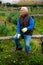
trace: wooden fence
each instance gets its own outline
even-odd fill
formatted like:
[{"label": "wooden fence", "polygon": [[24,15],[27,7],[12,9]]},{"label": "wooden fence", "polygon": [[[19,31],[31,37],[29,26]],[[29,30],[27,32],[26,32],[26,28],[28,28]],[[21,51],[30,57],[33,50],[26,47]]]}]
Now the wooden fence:
[{"label": "wooden fence", "polygon": [[[14,36],[7,36],[3,37],[0,37],[0,40],[9,40],[14,38]],[[43,35],[32,35],[32,38],[35,39],[43,39]]]}]

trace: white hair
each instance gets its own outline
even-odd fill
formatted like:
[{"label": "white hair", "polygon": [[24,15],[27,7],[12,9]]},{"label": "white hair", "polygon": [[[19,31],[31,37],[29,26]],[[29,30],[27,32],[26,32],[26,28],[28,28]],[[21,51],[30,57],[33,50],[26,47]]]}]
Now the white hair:
[{"label": "white hair", "polygon": [[28,14],[28,8],[26,7],[21,7],[21,11],[23,8]]}]

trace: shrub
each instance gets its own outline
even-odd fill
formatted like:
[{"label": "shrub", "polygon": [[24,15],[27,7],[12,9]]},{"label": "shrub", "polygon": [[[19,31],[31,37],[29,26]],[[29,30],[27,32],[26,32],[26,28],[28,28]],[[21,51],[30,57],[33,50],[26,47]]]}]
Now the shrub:
[{"label": "shrub", "polygon": [[0,12],[0,16],[5,16],[5,13],[4,12]]},{"label": "shrub", "polygon": [[0,36],[6,36],[10,34],[10,30],[3,24],[1,25],[0,26]]},{"label": "shrub", "polygon": [[10,23],[17,24],[17,21],[19,16],[19,12],[17,11],[10,13],[7,18],[7,19]]}]

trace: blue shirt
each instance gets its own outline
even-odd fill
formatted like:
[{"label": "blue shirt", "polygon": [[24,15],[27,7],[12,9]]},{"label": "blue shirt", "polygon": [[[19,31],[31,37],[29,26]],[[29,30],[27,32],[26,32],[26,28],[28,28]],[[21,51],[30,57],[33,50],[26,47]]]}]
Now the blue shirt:
[{"label": "blue shirt", "polygon": [[[34,19],[30,16],[29,24],[31,25],[27,26],[27,30],[32,30],[34,27]],[[20,27],[20,19],[18,19],[17,26],[17,34],[21,34]]]}]

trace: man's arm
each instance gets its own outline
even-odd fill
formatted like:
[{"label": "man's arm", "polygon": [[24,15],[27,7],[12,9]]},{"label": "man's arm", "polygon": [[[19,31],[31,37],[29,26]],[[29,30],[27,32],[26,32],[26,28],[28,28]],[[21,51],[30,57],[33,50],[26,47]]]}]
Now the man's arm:
[{"label": "man's arm", "polygon": [[30,23],[28,24],[30,24],[27,28],[27,30],[32,30],[34,27],[34,20],[31,16],[30,18]]},{"label": "man's arm", "polygon": [[18,18],[17,27],[17,34],[20,34],[20,20]]}]

